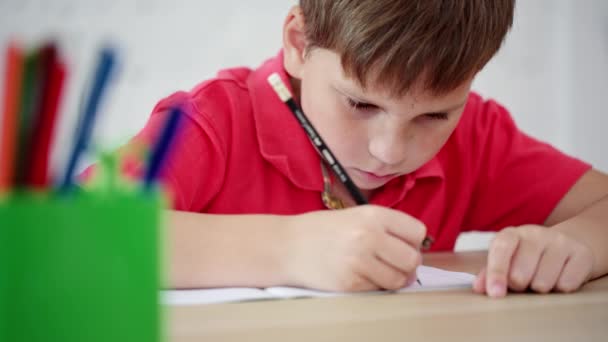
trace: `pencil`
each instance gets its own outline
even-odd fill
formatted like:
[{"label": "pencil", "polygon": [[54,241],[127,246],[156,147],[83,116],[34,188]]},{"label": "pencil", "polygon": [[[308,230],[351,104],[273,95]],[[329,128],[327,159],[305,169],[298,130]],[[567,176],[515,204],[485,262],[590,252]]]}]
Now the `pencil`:
[{"label": "pencil", "polygon": [[96,115],[105,90],[107,87],[113,69],[116,62],[115,51],[109,48],[105,48],[100,53],[94,77],[93,84],[76,130],[75,142],[69,158],[68,163],[60,189],[60,192],[64,193],[70,190],[73,184],[72,178],[81,154],[86,150],[93,128]]},{"label": "pencil", "polygon": [[357,205],[361,205],[368,204],[368,201],[357,187],[321,137],[293,98],[290,92],[280,78],[278,74],[274,73],[269,76],[268,80],[274,90],[283,102],[287,105],[307,134],[313,144],[323,158],[334,172],[341,182],[342,182]]},{"label": "pencil", "polygon": [[144,177],[144,190],[147,191],[151,190],[154,181],[158,178],[167,157],[170,152],[171,144],[178,131],[180,119],[182,115],[181,107],[176,106],[171,108],[167,120],[155,145],[152,151]]},{"label": "pencil", "polygon": [[[321,156],[328,164],[340,180],[344,185],[351,196],[355,201],[357,205],[361,205],[368,204],[368,201],[357,187],[329,148],[308,119],[300,107],[293,98],[292,94],[283,82],[277,73],[273,73],[268,77],[268,81],[278,96],[289,108],[304,130],[315,147],[319,152]],[[421,248],[425,250],[429,249],[434,240],[430,237],[425,237],[422,243]]]},{"label": "pencil", "polygon": [[14,183],[15,163],[16,154],[18,122],[18,114],[20,110],[20,105],[23,70],[24,55],[22,49],[14,42],[8,46],[6,53],[6,64],[4,90],[4,102],[3,115],[1,127],[2,131],[0,135],[0,193],[8,191],[11,189]]},{"label": "pencil", "polygon": [[32,126],[33,130],[30,139],[30,153],[29,160],[27,164],[27,173],[26,184],[32,188],[45,189],[48,185],[48,168],[49,152],[53,133],[56,122],[57,109],[61,96],[65,73],[65,68],[59,60],[57,48],[54,43],[51,43],[42,50],[42,86],[41,97]]}]

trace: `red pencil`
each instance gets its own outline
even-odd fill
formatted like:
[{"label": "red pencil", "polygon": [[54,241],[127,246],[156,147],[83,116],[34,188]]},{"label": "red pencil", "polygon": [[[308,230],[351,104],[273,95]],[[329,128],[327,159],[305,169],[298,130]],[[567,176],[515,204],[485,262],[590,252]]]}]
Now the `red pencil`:
[{"label": "red pencil", "polygon": [[49,154],[57,116],[57,111],[63,88],[66,71],[64,66],[59,60],[56,49],[54,45],[50,45],[43,50],[43,68],[46,74],[43,78],[42,92],[41,96],[40,107],[37,111],[37,117],[34,118],[33,129],[30,142],[30,154],[27,167],[26,185],[33,188],[42,189],[46,188],[49,184],[48,174]]},{"label": "red pencil", "polygon": [[17,134],[17,116],[20,110],[20,105],[22,82],[24,57],[22,49],[14,42],[7,47],[6,55],[4,97],[2,131],[0,135],[0,193],[8,191],[12,188],[14,181],[14,176],[16,164],[16,157],[15,153]]}]

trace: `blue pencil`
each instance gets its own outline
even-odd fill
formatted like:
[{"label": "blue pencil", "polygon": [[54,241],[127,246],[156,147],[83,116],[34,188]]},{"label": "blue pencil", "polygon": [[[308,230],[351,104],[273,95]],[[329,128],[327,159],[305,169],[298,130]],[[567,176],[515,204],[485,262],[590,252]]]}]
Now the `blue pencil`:
[{"label": "blue pencil", "polygon": [[165,125],[157,142],[152,151],[144,178],[144,191],[150,191],[154,183],[161,171],[165,160],[169,152],[171,143],[178,130],[179,123],[182,112],[180,106],[174,106],[170,111]]},{"label": "blue pencil", "polygon": [[60,188],[60,192],[66,192],[70,190],[73,184],[72,180],[80,155],[87,149],[94,124],[97,111],[102,98],[107,87],[110,76],[116,62],[115,50],[109,48],[105,48],[101,50],[91,90],[78,124],[75,136],[75,141],[69,159],[68,165],[62,182]]}]

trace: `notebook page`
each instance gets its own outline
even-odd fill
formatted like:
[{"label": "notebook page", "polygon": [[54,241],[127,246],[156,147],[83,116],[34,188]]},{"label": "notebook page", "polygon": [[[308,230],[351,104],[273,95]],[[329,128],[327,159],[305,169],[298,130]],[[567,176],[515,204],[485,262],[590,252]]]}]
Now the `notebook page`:
[{"label": "notebook page", "polygon": [[206,304],[223,303],[248,301],[270,299],[276,299],[276,296],[262,289],[254,288],[245,288],[233,287],[231,288],[192,289],[184,290],[165,290],[161,292],[161,303],[168,305],[191,305]]},{"label": "notebook page", "polygon": [[425,291],[428,290],[444,290],[460,288],[471,288],[475,277],[474,275],[468,273],[447,271],[442,269],[426,266],[419,266],[417,270],[418,278],[421,284],[414,283],[410,286],[402,289],[397,292]]},{"label": "notebook page", "polygon": [[[409,286],[395,292],[405,292],[428,291],[446,290],[460,288],[471,288],[475,276],[471,274],[459,272],[453,272],[427,266],[419,266],[417,270],[417,275],[422,285],[415,282]],[[329,297],[367,294],[382,294],[391,293],[391,291],[377,291],[353,293],[337,292],[329,292],[291,287],[271,287],[264,290],[281,298]]]},{"label": "notebook page", "polygon": [[[318,297],[333,297],[354,295],[383,294],[391,293],[394,291],[375,291],[354,293],[342,292],[329,292],[293,287],[272,287],[264,289],[252,288],[233,288],[194,289],[188,290],[166,290],[162,292],[161,300],[164,305],[192,305],[235,302],[275,299]],[[418,266],[417,275],[422,285],[415,282],[409,286],[394,292],[434,291],[461,288],[470,288],[475,277],[471,274],[458,272],[453,272],[427,266]]]}]

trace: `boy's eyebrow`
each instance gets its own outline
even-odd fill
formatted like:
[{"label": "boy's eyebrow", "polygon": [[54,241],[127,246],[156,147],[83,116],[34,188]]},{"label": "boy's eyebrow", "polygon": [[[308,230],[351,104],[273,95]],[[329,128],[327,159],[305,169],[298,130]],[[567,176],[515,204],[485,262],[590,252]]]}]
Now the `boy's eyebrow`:
[{"label": "boy's eyebrow", "polygon": [[345,96],[351,97],[356,100],[359,101],[372,104],[375,101],[367,100],[366,101],[365,96],[361,96],[354,94],[357,92],[350,91],[350,90],[340,86],[336,86],[332,85],[332,89],[333,88],[338,92],[343,94],[341,95],[347,95]]},{"label": "boy's eyebrow", "polygon": [[[367,100],[361,96],[353,95],[352,92],[346,89],[340,89],[340,87],[335,86],[331,85],[336,91],[354,99],[354,100],[372,105],[373,105],[381,109],[383,108],[381,106],[372,101]],[[468,93],[464,100],[453,106],[445,109],[436,111],[432,111],[433,113],[444,112],[448,113],[460,108],[465,105],[468,101]],[[426,113],[431,113],[430,111]]]},{"label": "boy's eyebrow", "polygon": [[438,111],[439,112],[450,112],[462,107],[463,106],[465,106],[468,101],[468,96],[467,96],[464,101],[463,101],[456,105],[446,109]]},{"label": "boy's eyebrow", "polygon": [[331,87],[338,92],[342,94],[352,98],[358,101],[372,104],[373,101],[369,101],[360,96],[354,95],[353,92],[350,91],[341,87],[332,85]]},{"label": "boy's eyebrow", "polygon": [[351,98],[356,101],[359,102],[364,103],[375,106],[381,110],[384,110],[384,108],[373,101],[367,100],[364,98],[360,96],[355,95],[350,91],[346,89],[339,89],[342,87],[338,87],[333,85],[331,87],[336,91],[341,94]]}]

